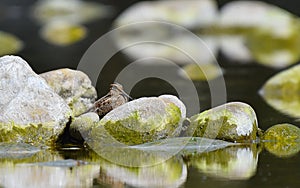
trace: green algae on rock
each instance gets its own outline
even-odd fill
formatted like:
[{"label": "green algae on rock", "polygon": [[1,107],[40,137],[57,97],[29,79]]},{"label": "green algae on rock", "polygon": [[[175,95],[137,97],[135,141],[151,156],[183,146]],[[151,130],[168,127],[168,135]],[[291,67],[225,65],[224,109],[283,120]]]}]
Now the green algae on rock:
[{"label": "green algae on rock", "polygon": [[300,64],[293,67],[283,71],[270,78],[264,85],[260,91],[260,93],[267,103],[271,106],[277,110],[290,116],[296,118],[300,118],[300,99],[299,95],[300,89]]},{"label": "green algae on rock", "polygon": [[24,142],[36,145],[53,145],[58,138],[62,133],[71,115],[71,111],[69,107],[62,98],[55,93],[50,86],[48,86],[44,79],[37,75],[24,60],[19,57],[13,56],[5,56],[0,58],[0,88],[0,96],[2,96],[0,100],[0,142]]},{"label": "green algae on rock", "polygon": [[278,124],[271,127],[265,132],[263,137],[264,143],[265,148],[271,153],[277,156],[282,157],[288,157],[297,154],[300,150],[300,128],[294,125],[289,124],[285,123],[286,124]]},{"label": "green algae on rock", "polygon": [[203,137],[207,138],[218,139],[235,142],[248,142],[255,141],[258,128],[256,115],[252,107],[247,104],[239,102],[232,102],[211,109],[203,112],[194,116],[190,118],[191,122],[189,129],[188,128],[189,135],[193,135],[195,137]]},{"label": "green algae on rock", "polygon": [[[93,129],[91,132],[90,138],[95,138],[101,136],[96,134],[102,134],[97,129],[104,129],[118,142],[130,145],[139,144],[169,137],[176,136],[181,132],[179,131],[182,118],[182,113],[180,108],[171,102],[166,102],[162,99],[155,97],[151,97],[147,98],[142,98],[134,100],[123,105],[113,110],[103,117],[97,125]],[[179,101],[179,99],[174,96],[173,97]]]},{"label": "green algae on rock", "polygon": [[23,42],[15,36],[9,33],[5,33],[7,32],[0,31],[0,56],[2,55],[13,54],[19,51],[23,48]]},{"label": "green algae on rock", "polygon": [[93,104],[97,98],[97,94],[96,90],[92,85],[91,81],[87,75],[81,71],[64,68],[65,69],[60,69],[40,74],[41,77],[45,79],[47,83],[57,94],[63,98],[73,111],[73,116],[79,115],[87,111]]}]

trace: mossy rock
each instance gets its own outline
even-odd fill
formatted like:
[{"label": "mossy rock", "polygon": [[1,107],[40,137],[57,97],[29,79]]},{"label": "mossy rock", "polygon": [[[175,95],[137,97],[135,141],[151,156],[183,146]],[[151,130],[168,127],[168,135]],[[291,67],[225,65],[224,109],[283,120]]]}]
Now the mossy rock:
[{"label": "mossy rock", "polygon": [[188,131],[188,135],[192,135],[195,137],[202,137],[214,139],[219,139],[234,142],[250,142],[256,140],[257,131],[258,131],[256,115],[252,107],[247,104],[239,102],[226,103],[227,104],[216,107],[209,110],[205,111],[190,118],[191,123]]},{"label": "mossy rock", "polygon": [[265,148],[271,153],[277,156],[282,157],[288,157],[293,155],[299,152],[300,150],[300,129],[296,126],[290,124],[284,123],[286,124],[278,124],[271,127],[265,132],[263,137],[264,143]]},{"label": "mossy rock", "polygon": [[[180,132],[181,122],[182,118],[182,114],[180,108],[171,102],[166,102],[162,99],[155,97],[151,97],[147,98],[141,98],[127,103],[115,109],[110,112],[102,119],[97,124],[91,131],[91,134],[89,135],[89,139],[107,139],[107,135],[110,135],[112,137],[112,141],[125,144],[130,145],[140,144],[170,137],[178,136]],[[103,142],[107,142],[107,140],[102,140]]]}]

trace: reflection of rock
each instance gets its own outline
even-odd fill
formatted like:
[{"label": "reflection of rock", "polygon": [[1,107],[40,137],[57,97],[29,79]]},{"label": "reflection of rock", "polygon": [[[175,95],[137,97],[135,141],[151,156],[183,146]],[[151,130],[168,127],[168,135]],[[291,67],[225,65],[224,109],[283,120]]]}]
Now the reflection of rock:
[{"label": "reflection of rock", "polygon": [[11,34],[1,31],[0,32],[0,56],[3,55],[9,54],[13,54],[21,50],[23,46],[23,45],[22,41],[15,36]]},{"label": "reflection of rock", "polygon": [[233,147],[225,148],[219,150],[201,154],[195,155],[189,158],[189,162],[203,173],[213,177],[230,179],[231,180],[246,180],[250,178],[255,174],[257,166],[258,158],[258,154],[256,146],[251,147],[241,146],[237,146]]},{"label": "reflection of rock", "polygon": [[[111,111],[101,119],[97,126],[91,131],[91,135],[88,136],[92,139],[100,139],[103,135],[103,129],[115,139],[119,142],[127,144],[139,144],[147,142],[165,138],[175,136],[179,134],[180,124],[182,119],[185,114],[185,108],[181,101],[177,97],[173,96],[166,97],[162,97],[158,98],[156,97],[142,98],[134,100],[123,105]],[[175,101],[173,104],[172,100],[177,101],[180,106],[176,106]]]},{"label": "reflection of rock", "polygon": [[267,150],[271,153],[277,156],[282,157],[288,157],[297,154],[300,150],[300,128],[290,124],[278,124],[271,127],[265,132],[263,137],[264,141],[264,145]]},{"label": "reflection of rock", "polygon": [[[100,165],[88,165],[78,166],[70,168],[66,168],[51,166],[42,166],[31,164],[32,165],[23,164],[25,165],[20,164],[16,165],[12,162],[8,162],[0,164],[0,185],[6,187],[18,187],[22,186],[27,187],[92,187],[95,174],[99,171]],[[38,178],[36,177],[38,173]]]},{"label": "reflection of rock", "polygon": [[0,140],[3,142],[23,142],[36,144],[41,143],[52,144],[62,132],[71,114],[71,110],[62,98],[55,93],[40,76],[36,75],[25,61],[19,57],[11,56],[6,56],[1,58],[0,59],[0,97],[1,95],[0,104],[0,123],[1,127],[0,132],[1,136]]},{"label": "reflection of rock", "polygon": [[87,75],[80,71],[68,69],[58,69],[60,70],[50,71],[39,75],[44,78],[50,87],[58,94],[63,98],[73,111],[74,116],[78,115],[85,112],[91,107],[97,98],[97,94],[95,89],[92,85],[90,80]]},{"label": "reflection of rock", "polygon": [[[107,163],[101,166],[100,176],[98,179],[99,183],[108,183],[107,181],[109,178],[111,184],[115,185],[114,182],[119,182],[122,186],[121,182],[134,187],[168,187],[172,188],[174,187],[178,187],[186,181],[187,175],[187,166],[180,160],[176,158],[173,158],[168,160],[153,166],[153,165],[147,167],[133,168],[125,167]],[[106,182],[103,181],[106,180]]]},{"label": "reflection of rock", "polygon": [[260,93],[269,105],[278,110],[293,117],[298,118],[300,117],[300,100],[299,96],[300,88],[299,89],[300,81],[300,64],[291,68],[281,72],[277,74],[268,80],[264,85],[260,91]]},{"label": "reflection of rock", "polygon": [[12,159],[17,158],[15,159],[25,158],[29,158],[29,157],[42,150],[29,144],[21,143],[0,143],[0,158],[7,158]]},{"label": "reflection of rock", "polygon": [[190,118],[191,120],[191,124],[189,132],[193,133],[193,136],[198,137],[214,138],[223,140],[232,141],[236,141],[240,142],[256,140],[257,126],[257,121],[255,113],[253,109],[247,104],[239,102],[234,102],[219,106],[203,112]]}]

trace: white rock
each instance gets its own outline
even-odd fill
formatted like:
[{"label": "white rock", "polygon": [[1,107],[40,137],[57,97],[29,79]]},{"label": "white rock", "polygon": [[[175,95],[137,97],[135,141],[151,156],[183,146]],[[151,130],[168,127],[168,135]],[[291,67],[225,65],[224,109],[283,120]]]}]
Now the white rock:
[{"label": "white rock", "polygon": [[[1,95],[0,104],[0,123],[4,123],[6,125],[5,129],[8,131],[12,129],[13,126],[19,126],[24,128],[30,124],[34,124],[36,125],[40,124],[49,130],[52,130],[51,135],[47,135],[45,139],[50,139],[51,136],[54,138],[60,134],[63,130],[71,112],[69,107],[62,98],[55,93],[47,84],[44,79],[37,75],[22,58],[14,56],[5,56],[0,58],[0,97]],[[43,137],[42,133],[40,136]]]}]

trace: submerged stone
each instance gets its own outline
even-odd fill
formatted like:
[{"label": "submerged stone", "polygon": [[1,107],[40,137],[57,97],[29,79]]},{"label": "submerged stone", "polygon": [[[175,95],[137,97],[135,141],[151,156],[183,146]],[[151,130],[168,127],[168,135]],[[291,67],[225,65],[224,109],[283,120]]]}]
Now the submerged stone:
[{"label": "submerged stone", "polygon": [[265,148],[271,153],[277,156],[282,157],[288,157],[298,153],[300,150],[300,128],[294,125],[288,124],[278,124],[271,127],[265,132],[263,137],[264,143]]},{"label": "submerged stone", "polygon": [[283,71],[270,78],[264,85],[260,91],[260,93],[267,103],[271,106],[277,110],[286,114],[292,117],[299,118],[300,116],[300,99],[299,95],[300,89],[300,64],[293,67]]},{"label": "submerged stone", "polygon": [[63,98],[73,111],[73,115],[76,116],[81,114],[85,112],[92,106],[95,101],[97,97],[97,93],[95,89],[92,85],[91,81],[87,75],[82,72],[77,70],[73,70],[65,68],[66,69],[61,69],[48,72],[39,75],[45,79],[49,86],[59,95]]},{"label": "submerged stone", "polygon": [[170,95],[166,103],[166,99],[156,98],[158,97],[141,98],[131,101],[111,111],[106,115],[100,121],[91,131],[89,138],[90,140],[96,139],[103,140],[99,142],[107,142],[108,135],[112,137],[111,142],[115,142],[130,145],[139,144],[156,140],[171,137],[178,136],[181,128],[181,122],[185,114],[185,107],[183,113],[181,110],[183,104],[178,107],[172,100],[177,100],[180,105],[182,103],[177,97],[173,96],[174,99],[170,100]]},{"label": "submerged stone", "polygon": [[202,137],[214,139],[218,139],[235,142],[247,142],[256,140],[256,136],[258,128],[256,115],[252,107],[247,104],[239,102],[232,102],[211,109],[203,112],[190,118],[191,122],[188,130],[188,134],[197,137]]},{"label": "submerged stone", "polygon": [[63,131],[71,113],[71,111],[69,107],[61,97],[54,92],[50,86],[48,86],[44,79],[37,75],[24,60],[19,57],[13,56],[5,56],[0,58],[0,127],[0,142],[23,142],[35,144],[45,144],[52,145]]}]

